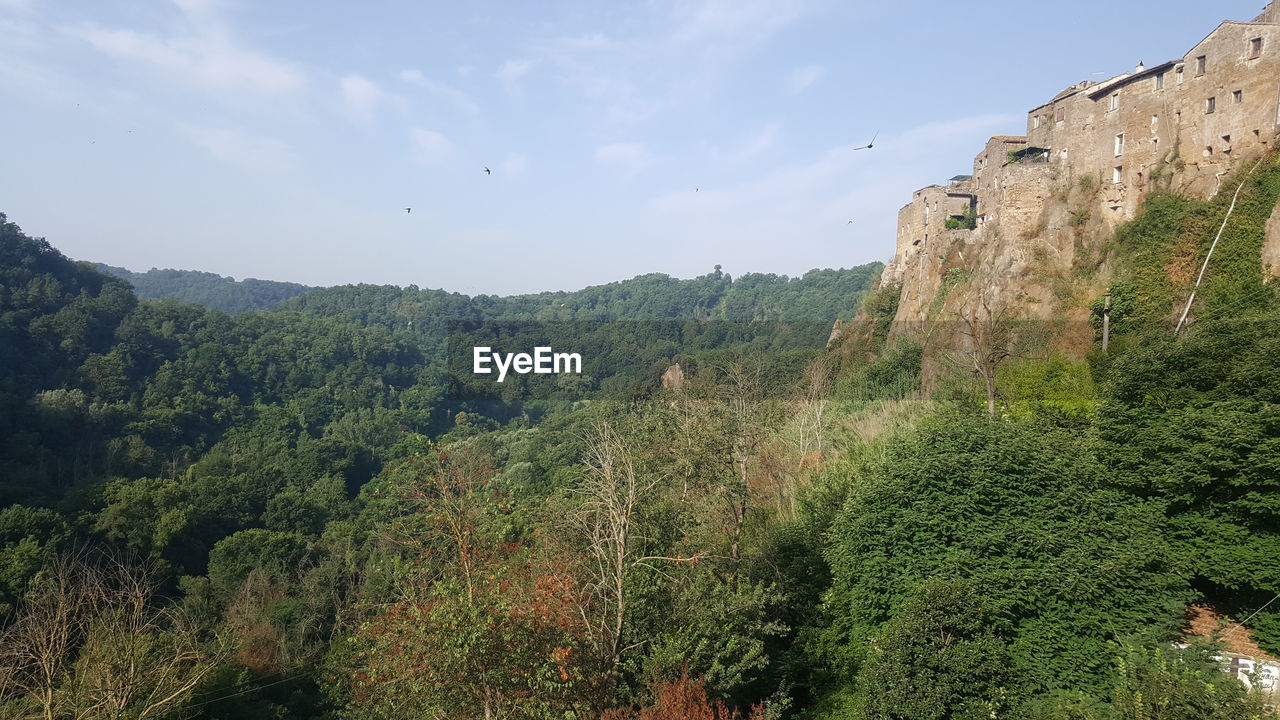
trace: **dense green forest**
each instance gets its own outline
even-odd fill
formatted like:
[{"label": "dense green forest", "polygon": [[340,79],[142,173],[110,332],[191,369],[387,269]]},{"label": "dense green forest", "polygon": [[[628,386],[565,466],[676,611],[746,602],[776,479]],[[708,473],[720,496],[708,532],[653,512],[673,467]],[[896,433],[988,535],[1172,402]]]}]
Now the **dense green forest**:
[{"label": "dense green forest", "polygon": [[[1189,330],[1174,338],[1170,317],[1179,290],[1158,280],[1174,253],[1204,253],[1224,205],[1159,195],[1114,240],[1114,344],[1083,359],[1013,354],[999,367],[995,413],[972,371],[950,370],[926,396],[920,384],[925,347],[889,332],[897,288],[870,289],[879,266],[786,277],[713,273],[688,281],[655,274],[569,293],[498,297],[366,285],[307,290],[265,311],[237,313],[137,297],[125,281],[70,260],[0,216],[0,718],[309,718],[890,719],[1189,720],[1275,717],[1258,696],[1218,670],[1212,640],[1178,649],[1192,604],[1207,604],[1241,621],[1264,651],[1280,651],[1280,534],[1280,296],[1259,265],[1263,225],[1280,195],[1280,167],[1273,161],[1249,179]],[[464,351],[480,341],[514,349],[544,343],[584,353],[584,373],[495,383],[471,376]],[[834,319],[852,319],[840,342],[826,346]],[[678,362],[681,385],[664,389],[659,376]]]},{"label": "dense green forest", "polygon": [[95,268],[101,272],[122,278],[128,282],[139,299],[163,299],[170,298],[182,303],[196,304],[233,314],[246,311],[268,309],[309,289],[301,284],[248,278],[238,281],[233,278],[206,272],[155,268],[142,273],[98,263]]},{"label": "dense green forest", "polygon": [[823,321],[850,317],[856,306],[848,301],[866,290],[882,265],[874,263],[846,270],[814,270],[795,278],[772,274],[750,273],[734,279],[719,270],[697,279],[682,280],[658,273],[570,292],[550,292],[513,296],[482,295],[473,298],[440,290],[365,285],[317,289],[294,283],[252,279],[239,280],[207,272],[153,268],[143,274],[99,263],[95,269],[127,280],[138,299],[169,299],[231,313],[270,309],[306,293],[288,307],[320,314],[340,315],[366,323],[385,324],[393,328],[402,323],[442,318],[478,320],[485,319],[557,321],[592,320],[714,319],[738,321]]}]

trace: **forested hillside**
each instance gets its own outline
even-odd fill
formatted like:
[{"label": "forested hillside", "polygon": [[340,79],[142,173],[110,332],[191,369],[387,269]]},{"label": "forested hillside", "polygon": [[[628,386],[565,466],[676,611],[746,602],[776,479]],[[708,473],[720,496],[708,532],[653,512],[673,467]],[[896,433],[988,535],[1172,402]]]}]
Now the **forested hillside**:
[{"label": "forested hillside", "polygon": [[849,299],[865,291],[883,267],[879,262],[840,270],[813,270],[798,278],[753,272],[734,279],[717,268],[713,274],[685,281],[658,273],[570,292],[551,292],[514,296],[481,295],[473,298],[440,290],[364,285],[315,289],[294,283],[249,279],[239,281],[211,273],[187,270],[155,269],[142,273],[98,263],[97,270],[127,280],[139,299],[170,299],[231,313],[268,309],[297,297],[288,307],[320,314],[339,315],[364,322],[393,326],[413,320],[419,323],[441,315],[454,320],[490,319],[556,321],[570,320],[715,319],[738,321],[775,320],[828,322],[853,314]]},{"label": "forested hillside", "polygon": [[[1015,323],[999,329],[1011,346],[994,368],[992,412],[971,357],[957,357],[928,395],[920,389],[923,338],[889,332],[893,288],[866,294],[878,267],[732,279],[719,271],[688,281],[653,274],[585,290],[504,298],[375,286],[311,289],[269,310],[232,314],[172,301],[139,301],[123,281],[74,262],[0,218],[0,717],[772,719],[779,718],[1124,720],[1274,718],[1259,696],[1217,670],[1212,642],[1175,649],[1196,603],[1235,619],[1266,652],[1280,653],[1280,563],[1280,301],[1258,265],[1263,225],[1280,192],[1275,166],[1248,180],[1239,223],[1223,240],[1224,271],[1211,273],[1190,329],[1174,338],[1168,321],[1180,293],[1155,273],[1186,254],[1202,258],[1219,205],[1160,195],[1117,239],[1114,345],[1080,360],[1011,348],[1041,336]],[[467,351],[480,342],[523,349],[535,342],[584,353],[583,374],[513,378],[502,384],[470,374]],[[832,321],[861,309],[838,343],[825,347]],[[678,361],[684,380],[664,389],[659,376]]]},{"label": "forested hillside", "polygon": [[308,287],[295,283],[261,280],[249,278],[240,281],[212,273],[186,270],[154,269],[141,273],[99,263],[95,266],[99,271],[126,279],[139,299],[173,299],[183,303],[195,304],[233,314],[253,310],[268,309],[285,300],[306,291]]}]

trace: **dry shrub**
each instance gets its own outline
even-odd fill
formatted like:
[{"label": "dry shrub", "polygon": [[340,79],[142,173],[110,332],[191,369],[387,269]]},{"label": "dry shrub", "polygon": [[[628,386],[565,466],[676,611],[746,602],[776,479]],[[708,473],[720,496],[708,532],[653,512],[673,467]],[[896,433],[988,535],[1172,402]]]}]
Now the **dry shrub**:
[{"label": "dry shrub", "polygon": [[654,681],[650,685],[652,704],[638,709],[624,708],[607,711],[600,716],[600,720],[764,720],[763,706],[758,705],[754,707],[744,716],[721,701],[712,701],[708,696],[702,678],[690,677],[686,668],[678,678]]}]

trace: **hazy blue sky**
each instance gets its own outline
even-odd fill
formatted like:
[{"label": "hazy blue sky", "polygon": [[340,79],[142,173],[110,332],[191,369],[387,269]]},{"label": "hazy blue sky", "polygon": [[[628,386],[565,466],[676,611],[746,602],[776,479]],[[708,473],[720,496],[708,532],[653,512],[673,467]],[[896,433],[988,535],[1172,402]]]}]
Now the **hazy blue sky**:
[{"label": "hazy blue sky", "polygon": [[[0,209],[32,235],[44,236],[70,256],[134,268],[175,267],[312,284],[407,283],[473,293],[569,289],[655,271],[689,278],[722,263],[725,271],[797,274],[814,267],[845,267],[891,257],[896,212],[915,188],[965,172],[987,135],[1024,132],[1024,112],[1074,81],[1110,75],[1180,55],[1224,19],[1251,19],[1264,1],[1174,2],[1167,0],[967,3],[722,0],[423,2],[0,0]],[[879,131],[873,151],[850,151]]]}]

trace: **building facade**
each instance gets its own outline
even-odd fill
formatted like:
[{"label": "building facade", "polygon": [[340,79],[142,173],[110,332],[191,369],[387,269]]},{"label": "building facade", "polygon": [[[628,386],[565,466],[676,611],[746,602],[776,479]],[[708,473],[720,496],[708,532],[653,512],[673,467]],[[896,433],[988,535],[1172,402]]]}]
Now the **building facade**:
[{"label": "building facade", "polygon": [[[1134,216],[1148,192],[1167,189],[1207,198],[1217,192],[1223,176],[1272,148],[1280,128],[1280,6],[1273,0],[1260,15],[1248,22],[1225,21],[1179,58],[1137,68],[1104,81],[1076,83],[1027,113],[1026,136],[993,136],[974,160],[972,174],[918,190],[898,214],[895,258],[886,266],[881,283],[902,285],[897,321],[911,323],[927,320],[937,309],[944,276],[951,267],[964,267],[970,276],[985,277],[991,286],[1015,293],[1034,306],[1052,307],[1043,284],[1019,281],[1034,262],[1071,267],[1079,254],[1085,226],[1105,233]],[[946,229],[946,219],[967,211],[976,217],[973,229]]]}]

